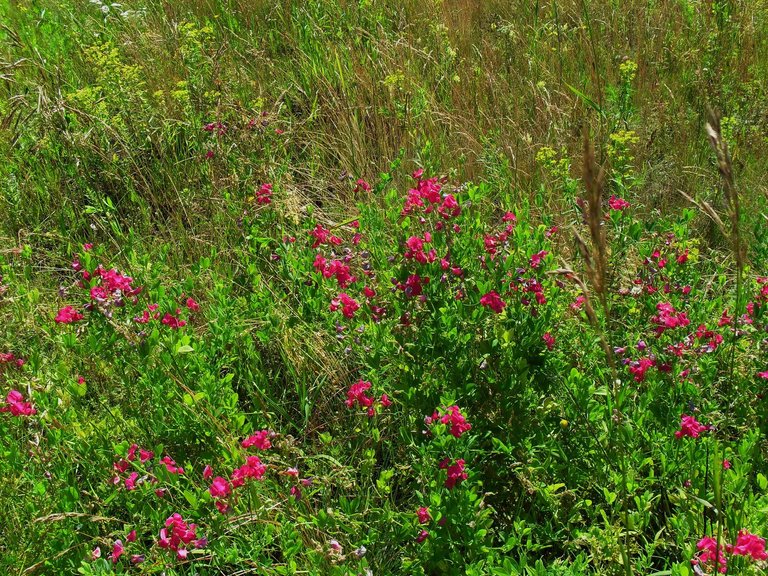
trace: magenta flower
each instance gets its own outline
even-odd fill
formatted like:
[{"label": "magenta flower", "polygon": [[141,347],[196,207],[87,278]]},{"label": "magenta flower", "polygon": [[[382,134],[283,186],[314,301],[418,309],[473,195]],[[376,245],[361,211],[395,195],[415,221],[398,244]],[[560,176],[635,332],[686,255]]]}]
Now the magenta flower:
[{"label": "magenta flower", "polygon": [[241,446],[244,448],[255,447],[260,450],[266,450],[272,447],[270,439],[275,434],[269,430],[265,429],[257,432],[242,441]]},{"label": "magenta flower", "polygon": [[231,493],[231,487],[228,481],[220,476],[217,476],[213,481],[209,488],[209,492],[213,498],[224,498]]},{"label": "magenta flower", "polygon": [[426,530],[421,530],[417,536],[416,538],[416,542],[419,543],[423,543],[429,536],[429,532]]},{"label": "magenta flower", "polygon": [[450,425],[450,434],[457,438],[461,437],[461,435],[470,430],[473,427],[467,421],[465,417],[460,413],[460,409],[456,404],[447,408],[447,412],[444,413],[440,419],[440,422],[444,424]]},{"label": "magenta flower", "polygon": [[741,530],[738,534],[736,543],[731,550],[734,555],[749,556],[755,561],[759,561],[768,559],[768,554],[766,551],[766,543],[764,539],[752,534],[745,530]]},{"label": "magenta flower", "polygon": [[707,564],[711,562],[718,572],[723,574],[727,572],[727,568],[726,551],[722,545],[719,546],[714,538],[710,537],[703,537],[697,544],[698,554],[690,560],[693,565],[703,564]]},{"label": "magenta flower", "polygon": [[463,459],[459,459],[453,464],[449,464],[450,460],[446,459],[440,463],[439,468],[443,469],[447,469],[447,478],[444,485],[449,489],[453,489],[457,483],[467,479],[468,475],[465,471],[465,462]]},{"label": "magenta flower", "polygon": [[428,507],[420,507],[417,511],[417,518],[420,524],[427,524],[432,518],[429,511]]},{"label": "magenta flower", "polygon": [[506,305],[506,304],[501,298],[499,294],[495,291],[491,291],[481,297],[480,302],[481,305],[487,308],[489,308],[497,314],[502,312]]},{"label": "magenta flower", "polygon": [[120,557],[124,552],[124,548],[123,544],[121,540],[115,540],[110,557],[113,564],[117,563]]},{"label": "magenta flower", "polygon": [[696,420],[693,416],[683,414],[681,418],[681,429],[675,432],[675,437],[678,439],[685,437],[698,438],[701,433],[710,430],[710,426],[703,425]]},{"label": "magenta flower", "polygon": [[11,415],[16,416],[30,416],[35,415],[36,411],[30,402],[25,402],[22,394],[16,390],[10,390],[6,398],[6,405],[1,407],[0,408],[0,412],[10,412]]},{"label": "magenta flower", "polygon": [[55,318],[56,323],[66,324],[70,324],[78,321],[83,319],[83,315],[71,306],[67,306],[60,309],[57,314]]},{"label": "magenta flower", "polygon": [[611,210],[622,211],[629,207],[631,205],[627,201],[614,195],[612,195],[609,200],[608,203]]},{"label": "magenta flower", "polygon": [[351,386],[347,393],[347,398],[344,402],[348,408],[354,408],[355,404],[358,404],[360,408],[368,408],[372,407],[374,401],[372,397],[365,394],[371,387],[371,382],[360,380]]},{"label": "magenta flower", "polygon": [[181,475],[184,474],[184,470],[182,467],[178,467],[173,459],[166,455],[162,458],[160,462],[165,465],[168,472],[172,474],[177,474]]}]

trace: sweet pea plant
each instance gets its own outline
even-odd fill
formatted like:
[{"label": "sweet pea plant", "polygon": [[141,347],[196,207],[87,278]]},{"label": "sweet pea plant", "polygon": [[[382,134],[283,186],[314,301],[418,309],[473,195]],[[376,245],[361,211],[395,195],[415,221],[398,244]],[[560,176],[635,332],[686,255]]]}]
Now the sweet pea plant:
[{"label": "sweet pea plant", "polygon": [[[759,192],[740,188],[741,167],[754,184],[762,166],[740,148],[734,163],[725,140],[764,147],[762,64],[740,46],[762,47],[760,6],[743,6],[744,17],[724,3],[677,3],[644,41],[663,39],[664,64],[625,56],[607,76],[597,69],[619,53],[596,46],[589,6],[487,3],[467,12],[477,43],[442,22],[453,10],[439,2],[169,3],[154,5],[89,2],[70,12],[46,0],[0,5],[0,86],[0,147],[7,157],[0,174],[0,574],[313,575],[757,575],[768,569],[767,399],[768,251]],[[715,84],[716,63],[729,59],[758,78],[724,86],[722,97],[734,111],[721,122],[713,114],[679,167],[651,144],[684,137],[675,116],[700,118],[701,103],[685,93],[649,111],[638,94],[666,81],[648,75],[650,69],[679,68],[681,92]],[[674,176],[707,190],[676,205],[655,193]],[[615,40],[641,33],[616,20],[636,21],[612,5],[599,19]],[[585,109],[583,160],[574,151],[572,119],[557,120],[580,105]],[[445,122],[471,101],[479,109],[477,122]],[[496,91],[521,76],[527,85],[512,99]],[[594,70],[600,98],[580,89],[586,70]],[[639,110],[662,117],[659,131],[644,131]],[[669,162],[682,174],[658,174],[641,166]],[[516,146],[508,145],[500,118],[511,119]],[[515,102],[515,110],[486,111],[492,100]],[[573,53],[589,54],[594,61],[570,70]],[[708,66],[684,67],[692,53]]]}]

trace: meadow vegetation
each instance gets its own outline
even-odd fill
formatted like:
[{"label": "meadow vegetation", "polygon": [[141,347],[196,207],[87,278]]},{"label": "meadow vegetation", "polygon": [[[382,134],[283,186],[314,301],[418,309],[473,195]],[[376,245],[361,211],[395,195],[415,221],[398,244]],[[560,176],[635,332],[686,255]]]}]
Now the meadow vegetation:
[{"label": "meadow vegetation", "polygon": [[227,0],[0,0],[0,574],[333,575],[629,575],[760,574],[768,568],[768,398],[768,183],[768,4],[763,0],[506,0],[308,0],[304,2]]}]

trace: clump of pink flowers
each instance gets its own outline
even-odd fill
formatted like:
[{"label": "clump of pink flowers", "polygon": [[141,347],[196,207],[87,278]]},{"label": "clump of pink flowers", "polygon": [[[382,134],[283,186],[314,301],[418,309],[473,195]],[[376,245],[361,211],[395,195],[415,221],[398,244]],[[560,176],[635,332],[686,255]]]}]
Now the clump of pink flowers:
[{"label": "clump of pink flowers", "polygon": [[711,430],[711,426],[704,425],[699,422],[692,416],[683,414],[681,418],[681,429],[675,432],[675,436],[678,440],[683,437],[698,438],[701,433]]},{"label": "clump of pink flowers", "polygon": [[[367,394],[371,387],[371,383],[361,379],[351,386],[347,392],[347,398],[344,403],[348,408],[353,409],[356,405],[360,408],[365,408],[369,417],[375,416],[375,399]],[[389,407],[392,403],[387,394],[382,394],[378,403],[383,407]]]},{"label": "clump of pink flowers", "polygon": [[341,309],[342,313],[345,317],[350,319],[353,318],[355,313],[360,307],[359,303],[352,298],[347,293],[341,292],[338,297],[333,299],[329,307],[331,312]]},{"label": "clump of pink flowers", "polygon": [[717,571],[723,574],[727,572],[727,568],[726,551],[724,546],[718,545],[715,539],[711,537],[703,537],[697,544],[698,554],[690,560],[693,565],[707,564],[711,562]]},{"label": "clump of pink flowers", "polygon": [[439,468],[447,470],[447,477],[445,483],[446,488],[452,489],[459,483],[468,478],[468,474],[465,470],[465,461],[462,459],[458,459],[451,465],[451,459],[447,458],[440,463]]},{"label": "clump of pink flowers", "polygon": [[272,199],[273,189],[272,191],[273,186],[269,183],[264,183],[257,191],[255,197],[257,204],[262,205],[267,205],[271,203]]},{"label": "clump of pink flowers", "polygon": [[167,549],[175,552],[178,559],[182,560],[187,558],[188,553],[187,546],[191,544],[196,548],[203,548],[208,544],[205,538],[198,538],[196,532],[196,525],[193,523],[187,524],[179,513],[174,513],[165,521],[165,527],[160,530],[159,536],[157,544],[160,548]]},{"label": "clump of pink flowers", "polygon": [[275,434],[271,431],[267,429],[259,431],[243,440],[241,446],[244,448],[254,447],[260,450],[266,450],[272,447],[271,440],[270,440]]},{"label": "clump of pink flowers", "polygon": [[630,207],[630,203],[623,199],[613,194],[609,199],[608,203],[611,210],[622,211]]},{"label": "clump of pink flowers", "polygon": [[480,300],[480,304],[485,307],[490,309],[497,314],[502,312],[506,305],[500,296],[496,291],[493,290],[482,296]]},{"label": "clump of pink flowers", "polygon": [[469,431],[472,427],[466,419],[464,415],[461,414],[460,409],[456,404],[447,408],[441,416],[436,410],[432,415],[425,418],[425,423],[428,425],[438,422],[448,425],[450,434],[459,439],[465,433]]},{"label": "clump of pink flowers", "polygon": [[59,310],[55,318],[55,323],[66,324],[70,324],[79,321],[83,319],[84,315],[71,306],[65,306]]},{"label": "clump of pink flowers", "polygon": [[8,412],[14,416],[30,416],[35,415],[36,411],[30,402],[25,401],[23,395],[16,390],[11,390],[7,395],[4,406],[0,407],[0,412]]}]

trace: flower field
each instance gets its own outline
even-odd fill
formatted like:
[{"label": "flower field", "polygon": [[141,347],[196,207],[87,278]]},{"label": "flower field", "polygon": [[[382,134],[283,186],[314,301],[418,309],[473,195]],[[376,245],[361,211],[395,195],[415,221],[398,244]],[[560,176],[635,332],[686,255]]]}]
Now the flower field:
[{"label": "flower field", "polygon": [[471,2],[464,0],[249,2],[230,0],[107,3],[101,0],[0,0],[0,393],[0,574],[326,575],[641,575],[762,574],[768,567],[768,211],[768,6],[760,2]]}]

